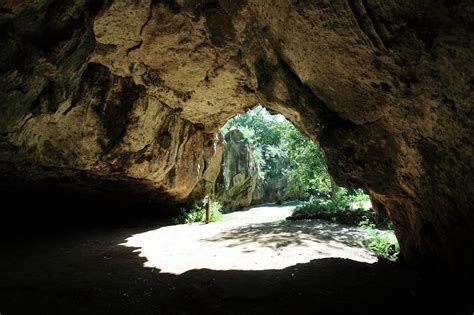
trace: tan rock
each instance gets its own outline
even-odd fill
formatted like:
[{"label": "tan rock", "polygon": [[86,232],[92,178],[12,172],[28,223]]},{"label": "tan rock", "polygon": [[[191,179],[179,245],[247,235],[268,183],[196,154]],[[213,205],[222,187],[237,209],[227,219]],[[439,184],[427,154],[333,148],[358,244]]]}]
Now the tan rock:
[{"label": "tan rock", "polygon": [[405,258],[412,261],[432,260],[449,266],[450,270],[470,270],[474,261],[471,249],[474,243],[473,122],[472,115],[474,91],[474,36],[471,30],[473,6],[472,1],[441,2],[436,5],[421,1],[330,1],[169,1],[156,3],[143,1],[114,1],[104,8],[83,2],[8,1],[0,5],[0,15],[2,50],[0,54],[0,158],[3,163],[47,165],[60,174],[65,168],[89,171],[99,176],[141,179],[170,196],[169,200],[182,201],[205,173],[213,135],[228,118],[259,102],[273,111],[282,113],[324,149],[331,173],[339,185],[365,188],[386,210],[393,222]]}]

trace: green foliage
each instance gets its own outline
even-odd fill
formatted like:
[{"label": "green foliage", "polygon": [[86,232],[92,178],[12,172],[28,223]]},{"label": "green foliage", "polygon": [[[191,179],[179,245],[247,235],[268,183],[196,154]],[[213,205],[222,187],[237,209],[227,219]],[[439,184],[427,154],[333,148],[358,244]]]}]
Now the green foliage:
[{"label": "green foliage", "polygon": [[[191,209],[182,208],[179,215],[171,220],[173,224],[188,224],[196,222],[205,222],[205,206],[196,203]],[[212,202],[210,208],[210,221],[213,222],[220,221],[222,218],[222,206],[217,202]]]},{"label": "green foliage", "polygon": [[[392,259],[399,250],[399,245],[392,231],[379,231],[375,229],[375,223],[374,214],[371,208],[363,208],[370,199],[361,189],[348,189],[337,186],[329,175],[325,156],[319,147],[311,140],[281,116],[270,115],[263,107],[259,106],[244,114],[233,117],[220,131],[224,134],[235,128],[239,129],[244,135],[244,139],[255,146],[255,156],[261,180],[269,180],[284,175],[288,177],[292,183],[291,187],[296,191],[303,191],[312,196],[308,202],[295,208],[292,214],[288,219],[292,220],[305,219],[323,219],[346,224],[358,225],[365,230],[370,236],[365,242],[367,247],[378,255]],[[317,199],[315,195],[321,196]]]},{"label": "green foliage", "polygon": [[326,198],[312,198],[307,202],[301,206],[296,207],[288,220],[313,219],[321,219],[344,224],[357,225],[364,231],[367,236],[363,241],[364,245],[378,256],[391,260],[395,260],[400,249],[399,243],[391,228],[391,224],[387,225],[387,230],[382,231],[377,229],[375,224],[374,215],[371,209],[363,208],[354,208],[350,206],[356,202],[367,201],[367,197],[363,196],[358,192],[352,195],[347,193],[346,189],[339,189],[336,197],[332,199]]},{"label": "green foliage", "polygon": [[324,190],[328,191],[330,188],[330,180],[324,156],[321,150],[307,137],[303,135],[288,121],[282,115],[272,115],[261,106],[258,106],[244,114],[238,115],[229,120],[221,130],[224,134],[230,130],[236,128],[240,130],[244,135],[244,137],[249,143],[254,144],[256,161],[259,169],[259,176],[261,180],[270,180],[285,175],[290,179],[293,184],[291,187],[296,191],[304,191],[309,193],[316,190]]},{"label": "green foliage", "polygon": [[320,219],[327,220],[344,224],[357,225],[363,222],[374,223],[374,216],[371,209],[361,208],[351,208],[352,203],[350,198],[345,194],[343,189],[340,189],[334,198],[331,199],[327,198],[319,198],[311,197],[309,201],[302,205],[297,207],[293,210],[292,215],[288,218],[289,220],[312,219]]},{"label": "green foliage", "polygon": [[257,107],[243,114],[232,117],[221,130],[223,134],[234,128],[239,129],[244,135],[245,140],[255,146],[255,157],[259,172],[260,180],[266,181],[285,176],[291,181],[289,188],[295,192],[303,192],[308,196],[317,193],[331,194],[331,198],[337,203],[347,201],[354,204],[361,204],[369,200],[368,196],[364,194],[362,190],[348,190],[338,187],[332,180],[329,174],[325,156],[319,147],[309,138],[303,134],[281,115],[272,115],[261,106]]},{"label": "green foliage", "polygon": [[362,189],[354,189],[352,193],[348,193],[348,198],[349,198],[351,202],[368,202],[370,201],[370,197],[366,194],[364,192]]},{"label": "green foliage", "polygon": [[283,142],[283,146],[292,167],[285,170],[285,173],[292,179],[295,184],[295,188],[300,190],[302,189],[309,193],[316,191],[323,192],[329,192],[331,189],[331,179],[329,175],[325,158],[322,152],[312,141],[312,140],[300,133],[294,126],[290,125],[291,126],[285,126],[285,136]]},{"label": "green foliage", "polygon": [[[258,106],[244,114],[238,115],[229,120],[221,130],[222,133],[226,133],[233,128],[237,128],[244,133],[244,137],[251,143],[255,143],[267,145],[278,146],[281,139],[281,135],[278,129],[278,118],[272,115],[261,106]],[[280,119],[280,121],[286,121]]]},{"label": "green foliage", "polygon": [[283,136],[282,131],[283,125],[292,125],[281,116],[272,115],[261,106],[258,106],[253,109],[243,114],[232,117],[220,131],[224,134],[233,129],[239,129],[243,134],[245,140],[249,143],[254,145],[255,149],[255,158],[259,171],[259,176],[262,181],[266,178],[272,178],[275,176],[280,176],[282,172],[282,168],[288,167],[288,160],[285,153],[281,147],[281,143]]},{"label": "green foliage", "polygon": [[376,229],[376,224],[367,219],[365,220],[361,220],[357,225],[363,229],[368,229],[368,230],[372,229]]},{"label": "green foliage", "polygon": [[362,230],[363,230],[369,235],[364,241],[364,245],[370,250],[374,252],[378,256],[390,260],[396,260],[397,256],[400,251],[400,247],[397,239],[395,235],[392,230],[382,231],[376,229],[374,224],[364,221],[359,224]]}]

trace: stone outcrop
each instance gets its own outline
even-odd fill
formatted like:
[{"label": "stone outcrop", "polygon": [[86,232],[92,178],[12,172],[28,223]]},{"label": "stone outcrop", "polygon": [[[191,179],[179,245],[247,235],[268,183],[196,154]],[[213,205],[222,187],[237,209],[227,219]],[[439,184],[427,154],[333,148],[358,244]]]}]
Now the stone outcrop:
[{"label": "stone outcrop", "polygon": [[[133,187],[137,181],[166,195],[169,202],[186,199],[201,177],[212,155],[214,134],[228,118],[258,103],[284,115],[322,147],[328,159],[330,171],[339,185],[364,188],[385,209],[392,221],[405,259],[422,263],[428,261],[448,267],[443,270],[470,271],[474,262],[472,250],[474,243],[474,161],[473,157],[474,39],[473,29],[474,4],[468,0],[436,2],[413,0],[376,2],[371,0],[323,1],[218,0],[208,1],[159,0],[73,1],[46,0],[22,1],[7,0],[0,3],[0,160],[4,169],[12,170],[10,182],[34,181],[50,175],[62,178],[72,172],[82,171],[97,177],[117,178]],[[40,167],[37,173],[30,172],[31,167]]]},{"label": "stone outcrop", "polygon": [[280,202],[288,200],[305,199],[304,193],[297,190],[290,180],[281,170],[287,168],[289,161],[285,159],[274,158],[267,161],[272,171],[262,176],[262,171],[258,169],[256,158],[256,152],[253,146],[246,141],[242,132],[237,129],[233,129],[226,134],[224,140],[222,134],[218,133],[218,139],[215,143],[215,153],[205,168],[205,172],[190,197],[189,203],[203,200],[206,195],[222,204],[226,211],[237,210],[252,205]]},{"label": "stone outcrop", "polygon": [[284,175],[257,181],[257,185],[254,192],[252,200],[252,205],[258,205],[268,203],[280,203],[284,201],[295,200],[302,200],[306,198],[303,192],[296,191],[292,190],[294,186],[291,182],[291,180],[286,176]]},{"label": "stone outcrop", "polygon": [[227,210],[236,210],[251,205],[258,178],[258,170],[255,159],[253,147],[245,141],[244,136],[238,129],[234,129],[225,134],[225,141],[221,164],[221,169],[218,177],[215,183],[215,199],[222,204],[223,208]]},{"label": "stone outcrop", "polygon": [[210,196],[211,200],[215,201],[217,197],[216,187],[218,179],[221,174],[225,147],[225,141],[220,131],[216,136],[211,152],[210,157],[206,163],[204,173],[192,192],[187,201],[190,206],[194,203],[203,201],[206,196]]},{"label": "stone outcrop", "polygon": [[259,177],[253,196],[252,204],[256,205],[268,203],[280,203],[289,200],[302,200],[306,197],[303,191],[297,189],[296,185],[291,180],[282,170],[286,169],[290,167],[290,161],[284,157],[272,156],[272,158],[265,158],[267,149],[264,145],[262,148],[262,153],[267,164],[266,167],[268,170],[263,177]]}]

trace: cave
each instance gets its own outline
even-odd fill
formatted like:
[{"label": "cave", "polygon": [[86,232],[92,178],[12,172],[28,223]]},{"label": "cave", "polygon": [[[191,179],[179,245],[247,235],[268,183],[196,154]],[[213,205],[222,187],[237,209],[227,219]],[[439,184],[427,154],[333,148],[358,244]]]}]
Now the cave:
[{"label": "cave", "polygon": [[[179,206],[200,197],[196,189],[205,186],[205,175],[216,152],[217,131],[229,118],[261,103],[273,113],[280,113],[322,148],[327,158],[330,173],[340,187],[361,187],[369,193],[377,211],[388,214],[401,246],[402,280],[415,271],[448,288],[472,307],[474,271],[474,171],[473,146],[474,52],[474,5],[469,1],[390,1],[356,0],[333,1],[205,0],[70,1],[48,0],[5,0],[0,5],[0,177],[3,237],[6,243],[5,267],[2,271],[2,292],[12,292],[0,301],[12,313],[26,311],[17,307],[30,298],[47,310],[50,303],[57,307],[49,313],[71,313],[69,308],[60,306],[63,299],[76,303],[74,290],[57,290],[51,300],[30,288],[13,290],[17,268],[30,268],[21,249],[39,246],[44,261],[54,257],[55,241],[68,241],[79,229],[97,238],[108,235],[110,226],[137,228],[136,223],[175,213]],[[238,281],[265,278],[269,274],[231,273],[225,285],[243,285]],[[77,308],[76,312],[110,311],[96,299],[89,308]],[[374,268],[373,273],[398,278],[383,266]],[[208,271],[188,276],[192,281],[205,276],[221,278]],[[105,276],[85,263],[84,270],[103,280]],[[368,276],[371,271],[358,265],[352,270]],[[228,306],[243,311],[239,303],[229,302]],[[260,295],[262,303],[272,304],[268,296]],[[348,262],[337,262],[333,265],[351,267]],[[79,298],[102,294],[90,291]],[[112,290],[126,300],[129,294]],[[169,303],[182,303],[177,295]],[[410,294],[401,294],[401,299],[410,299]]]}]

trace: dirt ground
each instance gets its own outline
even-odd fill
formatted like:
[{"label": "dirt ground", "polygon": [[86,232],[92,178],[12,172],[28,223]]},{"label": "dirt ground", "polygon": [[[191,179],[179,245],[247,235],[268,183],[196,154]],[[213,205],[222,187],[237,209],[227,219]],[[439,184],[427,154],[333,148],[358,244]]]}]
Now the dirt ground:
[{"label": "dirt ground", "polygon": [[243,211],[225,214],[222,221],[213,223],[208,225],[200,223],[163,227],[143,233],[132,236],[122,245],[137,248],[140,256],[146,258],[145,266],[159,269],[162,272],[180,274],[195,269],[232,270],[258,270],[281,269],[301,263],[309,263],[312,259],[331,258],[346,258],[356,261],[374,263],[378,259],[362,247],[362,240],[368,236],[358,229],[325,221],[285,221],[286,217],[290,216],[295,204],[285,206],[262,206]]},{"label": "dirt ground", "polygon": [[[170,227],[166,222],[149,222],[70,231],[40,236],[26,233],[11,236],[9,241],[4,243],[0,264],[0,311],[1,315],[16,314],[189,314],[199,313],[245,314],[262,313],[281,314],[310,313],[411,313],[415,311],[431,314],[472,314],[472,304],[465,300],[460,300],[449,287],[440,288],[399,263],[378,261],[358,244],[357,231],[348,227],[316,221],[290,224],[282,221],[288,207],[264,208],[258,215],[254,212],[241,212],[227,215],[222,223],[205,226],[200,224]],[[280,219],[275,217],[271,210],[279,212]]]}]

